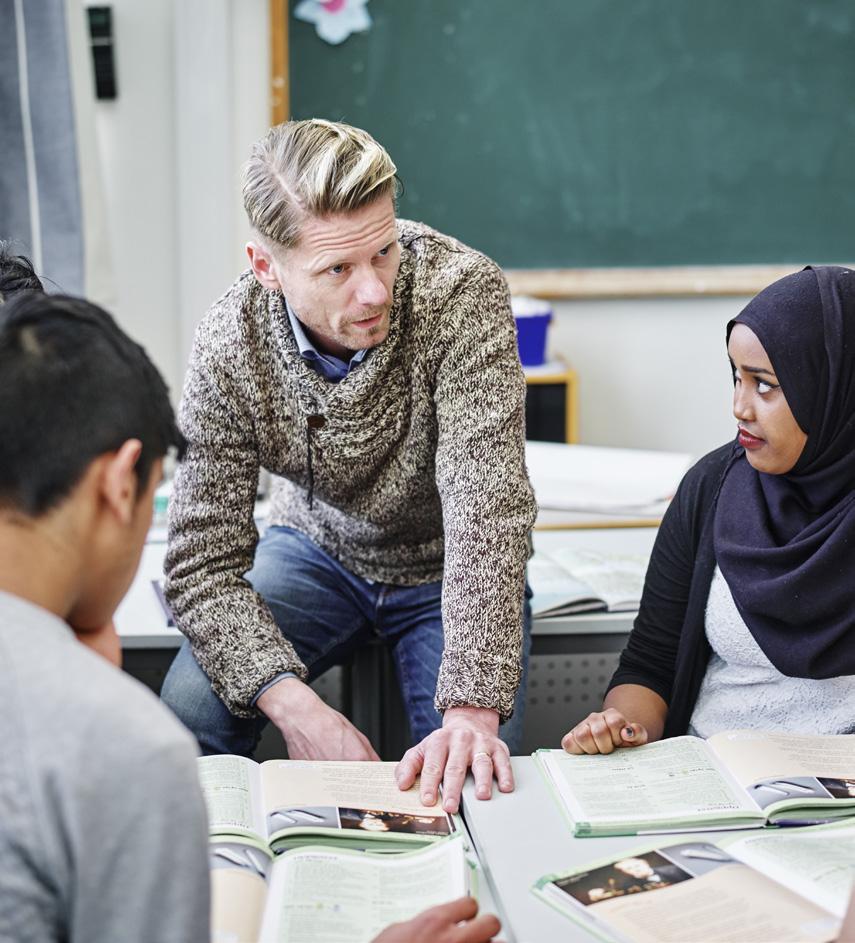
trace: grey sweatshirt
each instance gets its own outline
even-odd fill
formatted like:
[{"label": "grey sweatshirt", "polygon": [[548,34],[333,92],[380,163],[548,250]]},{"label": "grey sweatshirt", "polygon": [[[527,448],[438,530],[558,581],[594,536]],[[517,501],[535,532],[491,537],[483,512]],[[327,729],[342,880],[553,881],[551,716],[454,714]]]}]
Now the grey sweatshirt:
[{"label": "grey sweatshirt", "polygon": [[247,271],[206,314],[197,331],[180,411],[180,424],[191,445],[177,475],[171,508],[166,593],[177,620],[217,693],[235,715],[250,716],[253,697],[264,683],[285,670],[305,677],[305,669],[264,603],[243,578],[252,564],[257,538],[252,513],[260,467],[275,475],[270,523],[297,528],[358,576],[397,585],[415,585],[442,579],[445,644],[436,695],[437,709],[466,705],[490,707],[509,717],[521,673],[522,608],[528,536],[536,510],[524,463],[524,387],[506,283],[498,267],[483,255],[423,225],[401,220],[398,224],[402,251],[387,339],[339,384],[329,383],[300,358],[281,293],[264,290]]},{"label": "grey sweatshirt", "polygon": [[196,749],[191,737],[149,691],[79,643],[67,625],[49,612],[0,591],[0,742],[4,747],[0,767],[0,941],[19,943],[154,943],[200,943],[209,939],[209,886],[206,813],[196,771]]}]

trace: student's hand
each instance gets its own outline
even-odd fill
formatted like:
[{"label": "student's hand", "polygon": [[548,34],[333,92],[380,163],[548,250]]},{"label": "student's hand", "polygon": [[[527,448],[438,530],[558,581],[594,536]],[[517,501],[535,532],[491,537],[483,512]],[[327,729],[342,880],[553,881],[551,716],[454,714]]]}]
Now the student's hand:
[{"label": "student's hand", "polygon": [[366,737],[340,713],[331,708],[306,684],[295,678],[286,678],[273,685],[260,696],[256,705],[280,729],[287,745],[290,759],[333,760],[360,760],[377,761],[379,757]]},{"label": "student's hand", "polygon": [[373,943],[489,943],[500,930],[500,924],[496,916],[486,915],[476,917],[478,906],[474,898],[467,897],[428,909],[409,921],[392,925],[375,938]]},{"label": "student's hand", "polygon": [[108,623],[96,629],[79,629],[71,626],[79,641],[116,666],[121,668],[121,644],[112,619]]},{"label": "student's hand", "polygon": [[456,707],[445,710],[442,728],[431,733],[416,746],[408,750],[398,765],[395,772],[398,787],[403,790],[410,788],[421,772],[421,802],[429,807],[434,804],[440,782],[443,788],[443,809],[451,814],[458,811],[461,794],[467,771],[471,766],[476,785],[476,794],[479,799],[491,798],[493,776],[497,779],[500,792],[513,792],[514,784],[508,748],[498,736],[499,715],[492,709],[473,707]]},{"label": "student's hand", "polygon": [[628,721],[623,713],[613,708],[608,708],[601,712],[594,712],[568,732],[561,741],[562,748],[567,752],[573,754],[607,754],[613,752],[616,748],[640,746],[648,743],[648,733],[645,727],[638,723]]}]

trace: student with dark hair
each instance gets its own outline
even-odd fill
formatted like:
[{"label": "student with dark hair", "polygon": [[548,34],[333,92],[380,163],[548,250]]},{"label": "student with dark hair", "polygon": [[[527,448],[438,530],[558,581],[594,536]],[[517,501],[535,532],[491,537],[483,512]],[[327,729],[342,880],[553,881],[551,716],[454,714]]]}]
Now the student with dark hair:
[{"label": "student with dark hair", "polygon": [[0,809],[0,939],[23,941],[80,940],[89,943],[164,943],[208,940],[207,824],[196,768],[194,742],[150,692],[78,642],[72,630],[118,660],[119,646],[110,620],[136,569],[151,517],[152,498],[168,448],[183,449],[164,383],[140,346],[129,340],[105,312],[86,302],[32,291],[0,305],[0,685],[4,701],[0,719]]},{"label": "student with dark hair", "polygon": [[28,258],[22,255],[12,255],[9,251],[8,244],[0,241],[0,303],[7,301],[15,294],[21,291],[32,291],[43,292],[42,282],[36,274],[32,263]]},{"label": "student with dark hair", "polygon": [[[4,698],[0,734],[4,755],[0,770],[0,939],[22,943],[66,940],[90,943],[189,943],[209,940],[209,892],[206,815],[197,777],[195,742],[153,695],[76,640],[118,664],[120,649],[111,618],[139,563],[165,452],[185,450],[163,381],[142,348],[127,337],[105,311],[78,299],[43,295],[37,288],[0,305],[0,689]],[[494,916],[477,916],[476,902],[464,899],[434,908],[381,934],[377,943],[486,943],[500,928]],[[7,271],[0,278],[0,293],[8,286]]]}]

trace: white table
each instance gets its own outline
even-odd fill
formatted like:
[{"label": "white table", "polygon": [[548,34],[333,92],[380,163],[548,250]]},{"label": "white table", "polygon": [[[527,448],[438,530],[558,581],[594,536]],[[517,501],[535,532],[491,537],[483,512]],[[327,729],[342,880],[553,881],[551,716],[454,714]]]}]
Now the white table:
[{"label": "white table", "polygon": [[[532,894],[530,888],[543,875],[572,869],[613,854],[617,857],[651,840],[650,835],[601,838],[576,838],[531,757],[514,757],[512,761],[516,785],[515,792],[508,794],[495,793],[489,801],[478,800],[474,793],[474,782],[469,775],[463,794],[463,815],[491,889],[503,927],[501,938],[508,943],[594,943],[597,938]],[[663,844],[673,841],[711,841],[711,832],[698,834],[662,835]]]}]

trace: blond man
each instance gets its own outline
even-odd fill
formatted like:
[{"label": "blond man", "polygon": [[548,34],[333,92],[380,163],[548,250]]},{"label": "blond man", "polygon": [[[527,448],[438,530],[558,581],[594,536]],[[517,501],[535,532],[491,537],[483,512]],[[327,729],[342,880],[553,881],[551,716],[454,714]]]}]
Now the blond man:
[{"label": "blond man", "polygon": [[[197,331],[179,418],[190,448],[176,480],[167,561],[167,594],[186,642],[166,679],[163,697],[197,736],[204,752],[251,753],[267,719],[282,730],[291,758],[340,759],[377,758],[365,735],[316,696],[306,683],[377,636],[393,649],[414,742],[398,767],[398,785],[407,789],[421,771],[423,800],[433,803],[442,782],[446,810],[456,810],[466,770],[472,768],[480,798],[489,798],[494,776],[503,792],[514,788],[508,750],[518,744],[530,617],[525,599],[525,566],[535,507],[524,464],[524,391],[505,279],[497,267],[481,254],[419,223],[395,219],[396,169],[386,151],[363,130],[314,119],[276,126],[255,147],[245,172],[244,203],[255,234],[247,249],[250,267],[210,309]],[[269,527],[259,542],[252,515],[259,472],[271,471],[274,483]]]}]

